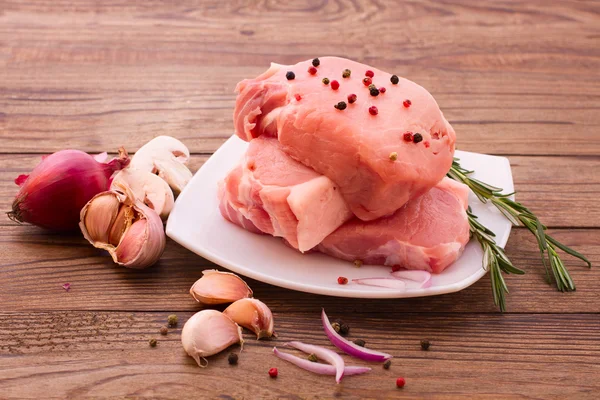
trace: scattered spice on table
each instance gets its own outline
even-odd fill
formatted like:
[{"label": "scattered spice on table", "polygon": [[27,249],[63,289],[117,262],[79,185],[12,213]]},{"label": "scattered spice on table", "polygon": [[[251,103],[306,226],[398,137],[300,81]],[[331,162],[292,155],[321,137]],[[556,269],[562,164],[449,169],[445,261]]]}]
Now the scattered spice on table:
[{"label": "scattered spice on table", "polygon": [[170,315],[169,315],[167,320],[168,324],[168,326],[172,327],[177,325],[178,323],[178,319],[177,315],[173,314],[172,314]]},{"label": "scattered spice on table", "polygon": [[71,284],[70,283],[66,283],[62,285],[62,288],[66,291],[68,292],[70,290],[71,286]]},{"label": "scattered spice on table", "polygon": [[340,333],[341,327],[340,323],[338,322],[333,322],[331,325],[335,332]]},{"label": "scattered spice on table", "polygon": [[428,350],[430,346],[430,344],[429,340],[425,339],[424,339],[420,341],[420,345],[422,350]]},{"label": "scattered spice on table", "polygon": [[277,368],[270,368],[268,372],[269,376],[272,378],[277,378],[278,374],[278,372]]},{"label": "scattered spice on table", "polygon": [[383,365],[383,368],[387,370],[388,369],[390,368],[391,364],[391,360],[387,360]]},{"label": "scattered spice on table", "polygon": [[359,346],[364,347],[365,347],[366,342],[364,340],[360,339],[356,339],[355,341],[354,339],[354,343]]},{"label": "scattered spice on table", "polygon": [[398,377],[396,381],[396,385],[398,388],[402,388],[404,387],[406,382],[404,378],[402,377]]},{"label": "scattered spice on table", "polygon": [[162,326],[160,329],[160,334],[164,336],[168,334],[168,327],[166,326]]},{"label": "scattered spice on table", "polygon": [[232,352],[232,353],[229,354],[228,359],[228,363],[231,365],[236,365],[238,362],[238,354]]},{"label": "scattered spice on table", "polygon": [[154,338],[153,338],[149,340],[149,343],[150,347],[156,347],[157,343],[157,340]]},{"label": "scattered spice on table", "polygon": [[313,353],[314,354],[310,354],[307,358],[308,360],[312,362],[316,362],[318,361],[318,357]]}]

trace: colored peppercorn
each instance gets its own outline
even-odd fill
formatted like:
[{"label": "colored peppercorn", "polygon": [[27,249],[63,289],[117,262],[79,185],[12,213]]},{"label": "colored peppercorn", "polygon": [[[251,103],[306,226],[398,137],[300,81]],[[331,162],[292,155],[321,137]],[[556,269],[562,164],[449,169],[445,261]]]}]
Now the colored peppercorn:
[{"label": "colored peppercorn", "polygon": [[350,329],[348,325],[343,322],[340,322],[340,331],[339,333],[343,335],[347,335],[349,333],[349,329]]},{"label": "colored peppercorn", "polygon": [[403,136],[404,141],[411,142],[413,141],[413,134],[410,132],[405,132]]},{"label": "colored peppercorn", "polygon": [[149,343],[150,347],[156,347],[157,343],[157,340],[153,338],[149,340]]},{"label": "colored peppercorn", "polygon": [[342,77],[345,78],[349,78],[351,75],[351,70],[347,69],[345,69],[342,74]]},{"label": "colored peppercorn", "polygon": [[337,80],[333,80],[332,82],[331,80],[331,87],[333,90],[337,90],[338,89],[340,85],[338,81]]},{"label": "colored peppercorn", "polygon": [[368,70],[365,72],[365,76],[370,77],[368,78],[373,78],[374,76],[374,72],[370,70]]},{"label": "colored peppercorn", "polygon": [[371,78],[367,77],[366,77],[364,78],[363,79],[363,84],[368,87],[368,86],[372,84],[372,82]]},{"label": "colored peppercorn", "polygon": [[178,319],[177,315],[173,314],[172,314],[170,315],[169,315],[167,320],[168,324],[168,326],[172,327],[177,325],[178,323]]},{"label": "colored peppercorn", "polygon": [[295,73],[291,71],[288,71],[286,74],[286,78],[287,80],[291,80],[295,79]]},{"label": "colored peppercorn", "polygon": [[355,341],[354,339],[354,343],[359,346],[364,347],[365,345],[366,344],[364,340],[360,339],[356,339]]},{"label": "colored peppercorn", "polygon": [[403,388],[405,385],[405,379],[401,377],[398,377],[396,381],[396,386],[399,388]]},{"label": "colored peppercorn", "polygon": [[424,339],[420,341],[421,349],[426,351],[427,350],[429,349],[430,345],[430,344],[429,340],[425,339]]},{"label": "colored peppercorn", "polygon": [[374,89],[377,87],[373,84],[370,84],[368,87],[369,90]]},{"label": "colored peppercorn", "polygon": [[398,157],[398,156],[397,152],[394,152],[390,153],[389,157],[390,161],[396,161]]},{"label": "colored peppercorn", "polygon": [[311,66],[308,70],[309,74],[314,75],[317,73],[317,69],[315,67]]},{"label": "colored peppercorn", "polygon": [[380,92],[379,91],[377,88],[371,88],[370,91],[370,95],[375,97],[378,96]]},{"label": "colored peppercorn", "polygon": [[363,261],[361,260],[357,260],[359,259],[355,260],[354,261],[354,265],[358,268],[359,268],[363,265]]},{"label": "colored peppercorn", "polygon": [[323,78],[322,83],[326,85],[329,85],[330,80],[327,78]]},{"label": "colored peppercorn", "polygon": [[270,368],[268,372],[269,376],[272,378],[276,378],[278,376],[278,372],[277,368]]},{"label": "colored peppercorn", "polygon": [[395,85],[399,83],[399,79],[397,75],[392,75],[390,79],[391,83]]},{"label": "colored peppercorn", "polygon": [[346,109],[347,106],[346,103],[343,101],[339,102],[333,107],[341,111]]},{"label": "colored peppercorn", "polygon": [[302,98],[300,94],[295,94],[294,96],[296,100],[296,101],[300,101]]},{"label": "colored peppercorn", "polygon": [[378,114],[378,110],[376,106],[373,106],[369,107],[369,113],[372,115],[376,115]]},{"label": "colored peppercorn", "polygon": [[341,327],[341,326],[339,322],[335,322],[331,323],[331,325],[335,332],[340,333]]},{"label": "colored peppercorn", "polygon": [[347,98],[349,103],[351,104],[355,103],[357,99],[357,95],[355,94],[349,94]]},{"label": "colored peppercorn", "polygon": [[166,326],[162,326],[160,329],[160,334],[163,335],[163,336],[168,334],[168,327]]},{"label": "colored peppercorn", "polygon": [[348,283],[348,279],[345,277],[340,276],[337,280],[338,284],[343,285],[347,284]]},{"label": "colored peppercorn", "polygon": [[383,365],[384,370],[385,369],[389,369],[391,365],[391,360],[387,360]]},{"label": "colored peppercorn", "polygon": [[310,354],[307,359],[312,362],[317,362],[318,360],[317,356],[314,354]]},{"label": "colored peppercorn", "polygon": [[425,148],[429,148],[430,147],[430,143],[429,141],[425,141],[424,144]]},{"label": "colored peppercorn", "polygon": [[417,133],[413,135],[413,141],[414,143],[418,143],[422,141],[423,140],[423,136],[419,133]]},{"label": "colored peppercorn", "polygon": [[409,108],[410,107],[412,103],[411,100],[407,99],[403,101],[403,105],[405,108]]},{"label": "colored peppercorn", "polygon": [[312,61],[312,65],[315,67],[318,67],[320,64],[320,60],[318,58],[314,58]]},{"label": "colored peppercorn", "polygon": [[386,88],[384,87],[380,87],[379,90],[380,93],[384,93],[386,92]]},{"label": "colored peppercorn", "polygon": [[235,353],[230,353],[228,357],[228,363],[231,365],[236,365],[238,362],[238,355]]}]

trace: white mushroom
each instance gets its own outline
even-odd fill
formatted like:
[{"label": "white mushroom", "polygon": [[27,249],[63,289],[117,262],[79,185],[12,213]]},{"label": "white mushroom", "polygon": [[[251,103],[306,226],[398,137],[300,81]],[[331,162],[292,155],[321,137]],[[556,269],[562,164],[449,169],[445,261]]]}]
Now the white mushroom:
[{"label": "white mushroom", "polygon": [[189,151],[183,143],[173,137],[165,136],[158,136],[141,147],[135,154],[130,163],[130,168],[151,172],[159,176],[166,181],[176,194],[180,193],[193,176],[190,170],[185,166],[190,156]]},{"label": "white mushroom", "polygon": [[150,172],[136,169],[129,167],[120,171],[113,179],[111,186],[111,190],[115,190],[122,186],[129,187],[135,198],[140,201],[153,210],[164,220],[167,218],[174,205],[174,195],[168,184],[158,176]]}]

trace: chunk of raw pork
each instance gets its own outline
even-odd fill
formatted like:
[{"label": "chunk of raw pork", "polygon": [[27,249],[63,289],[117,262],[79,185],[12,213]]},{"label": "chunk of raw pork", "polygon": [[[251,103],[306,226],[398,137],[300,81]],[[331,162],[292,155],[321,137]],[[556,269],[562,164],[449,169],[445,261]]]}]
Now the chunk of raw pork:
[{"label": "chunk of raw pork", "polygon": [[[334,182],[353,213],[361,220],[368,221],[392,214],[409,201],[427,192],[443,178],[451,166],[455,143],[455,132],[444,117],[433,97],[426,89],[407,79],[391,80],[391,74],[351,60],[333,57],[323,57],[315,68],[310,60],[289,66],[274,64],[264,73],[256,78],[241,81],[236,88],[238,95],[234,112],[235,133],[244,140],[249,141],[263,135],[277,138],[288,155]],[[351,71],[350,77],[342,77],[346,68]],[[351,95],[356,95],[356,101],[352,103],[347,99]],[[323,82],[324,77],[330,80],[328,84]],[[374,86],[369,89],[369,79]]]}]

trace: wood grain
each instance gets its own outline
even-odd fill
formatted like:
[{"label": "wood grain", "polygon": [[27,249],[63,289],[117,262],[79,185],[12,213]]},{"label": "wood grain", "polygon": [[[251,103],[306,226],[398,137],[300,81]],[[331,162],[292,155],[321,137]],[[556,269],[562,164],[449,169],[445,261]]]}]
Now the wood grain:
[{"label": "wood grain", "polygon": [[[351,58],[411,79],[429,89],[456,130],[459,149],[509,156],[519,200],[532,209],[561,241],[586,254],[595,265],[591,270],[568,256],[563,257],[578,287],[575,293],[560,293],[546,283],[536,244],[524,229],[513,230],[506,251],[515,264],[528,272],[523,276],[509,276],[508,313],[500,315],[493,304],[488,276],[460,293],[418,299],[392,300],[347,300],[294,292],[249,280],[255,294],[273,309],[279,340],[257,343],[248,333],[238,367],[228,366],[225,353],[211,358],[209,368],[200,369],[182,352],[179,334],[184,321],[201,307],[187,294],[190,286],[211,263],[170,242],[158,266],[138,272],[114,266],[106,254],[90,247],[80,236],[50,234],[0,218],[0,398],[211,398],[234,399],[408,398],[597,399],[600,392],[600,297],[597,289],[600,278],[600,177],[600,3],[591,1],[544,1],[417,0],[408,2],[367,0],[229,0],[128,1],[92,2],[81,0],[0,1],[0,209],[8,211],[16,190],[13,177],[32,170],[41,155],[69,147],[91,152],[113,151],[122,144],[133,152],[155,135],[168,134],[183,140],[194,154],[191,167],[195,171],[231,134],[236,82],[262,73],[272,61],[289,65],[315,56],[336,55]],[[271,356],[271,348],[293,338],[329,347],[317,320],[320,307],[352,324],[351,339],[364,338],[368,346],[390,352],[396,357],[390,372],[376,365],[368,376],[350,377],[337,386],[330,377],[313,376]],[[171,312],[179,314],[181,324],[164,338],[157,331]],[[400,391],[393,386],[397,376],[406,376],[407,386]],[[418,349],[422,337],[433,341],[429,352]],[[278,380],[271,380],[265,371],[274,366],[280,369]],[[156,349],[147,345],[152,336],[160,340]],[[67,281],[73,285],[68,293],[60,286]]]},{"label": "wood grain", "polygon": [[[402,397],[454,398],[459,393],[497,398],[591,398],[600,391],[600,384],[596,378],[600,372],[600,320],[594,315],[581,314],[569,315],[540,314],[528,315],[506,315],[470,314],[462,316],[405,314],[400,318],[363,312],[342,315],[351,328],[349,339],[363,338],[369,347],[390,353],[394,356],[390,370],[384,370],[380,364],[368,364],[345,356],[347,364],[371,366],[373,370],[366,375],[345,378],[340,385],[335,385],[333,377],[318,377],[274,357],[271,352],[272,346],[301,355],[285,348],[284,342],[300,338],[314,344],[331,347],[319,325],[319,308],[315,307],[305,314],[274,313],[279,339],[257,342],[250,333],[243,335],[246,341],[237,366],[227,365],[227,351],[209,359],[209,368],[201,369],[183,352],[180,342],[180,328],[172,329],[166,337],[158,335],[158,328],[166,322],[167,313],[71,312],[0,314],[0,392],[10,397],[36,398],[39,393],[48,392],[59,398],[87,397],[168,398],[276,398],[299,399],[335,398],[354,399]],[[397,376],[405,377],[407,384],[402,390],[394,388]],[[431,344],[430,351],[421,351],[419,341],[427,337]],[[279,369],[278,379],[270,379],[267,372],[272,366]],[[148,347],[149,338],[158,338],[157,348]],[[191,313],[177,313],[182,323]]]}]

